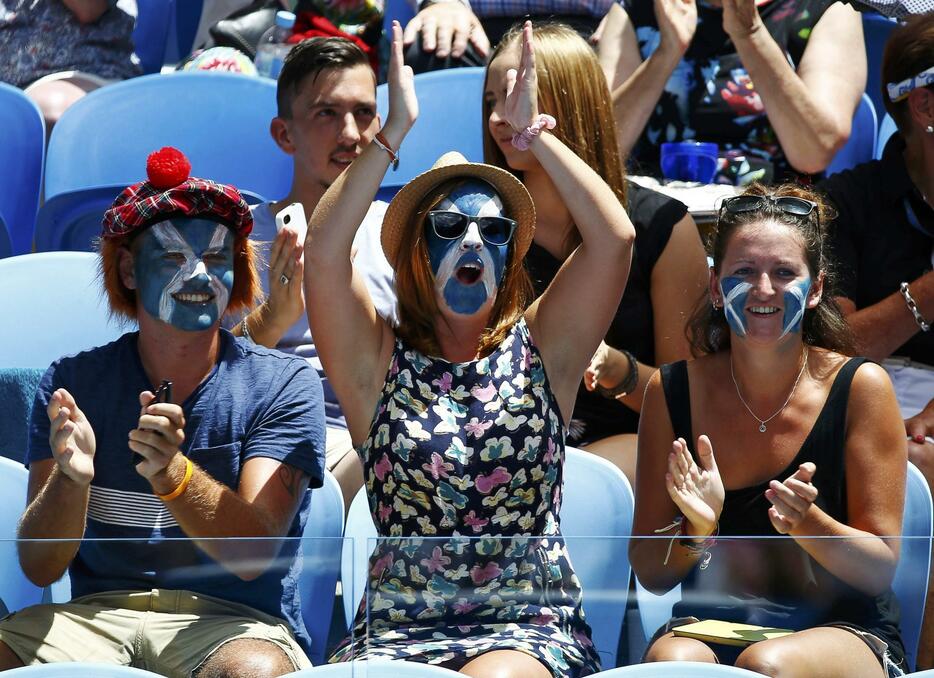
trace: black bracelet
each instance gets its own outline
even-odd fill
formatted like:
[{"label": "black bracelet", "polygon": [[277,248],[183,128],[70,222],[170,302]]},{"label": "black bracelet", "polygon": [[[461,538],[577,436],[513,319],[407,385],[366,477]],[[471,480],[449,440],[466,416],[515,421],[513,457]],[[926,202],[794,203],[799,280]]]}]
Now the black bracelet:
[{"label": "black bracelet", "polygon": [[630,394],[637,386],[639,377],[637,361],[635,357],[630,351],[623,349],[614,349],[619,351],[624,354],[628,361],[629,369],[627,376],[616,386],[612,388],[606,388],[598,384],[596,388],[597,392],[602,396],[608,399],[613,399]]}]

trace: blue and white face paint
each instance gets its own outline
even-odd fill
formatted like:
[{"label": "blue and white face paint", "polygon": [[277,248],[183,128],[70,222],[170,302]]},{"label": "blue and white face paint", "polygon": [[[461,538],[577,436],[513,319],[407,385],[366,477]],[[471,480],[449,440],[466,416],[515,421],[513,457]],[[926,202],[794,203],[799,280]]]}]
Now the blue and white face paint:
[{"label": "blue and white face paint", "polygon": [[137,245],[134,266],[137,287],[144,309],[152,316],[179,329],[187,331],[199,331],[211,328],[222,316],[227,307],[234,280],[233,233],[224,225],[211,220],[195,218],[179,218],[155,224],[141,235]]},{"label": "blue and white face paint", "polygon": [[752,289],[752,285],[736,276],[728,276],[720,279],[719,286],[723,301],[723,310],[728,324],[734,333],[741,337],[745,337],[747,329],[746,319],[744,314],[749,290]]},{"label": "blue and white face paint", "polygon": [[783,322],[781,338],[790,332],[801,333],[801,326],[806,307],[808,296],[811,286],[811,278],[805,278],[805,279],[793,285],[783,293],[784,307]]},{"label": "blue and white face paint", "polygon": [[[437,293],[450,310],[460,315],[471,315],[477,312],[490,300],[494,298],[504,273],[509,245],[492,246],[482,240],[476,223],[471,222],[463,235],[459,239],[449,240],[438,237],[429,223],[426,223],[426,242]],[[478,181],[469,181],[457,188],[434,209],[441,211],[451,211],[475,217],[488,216],[503,216],[503,204],[491,185]]]}]

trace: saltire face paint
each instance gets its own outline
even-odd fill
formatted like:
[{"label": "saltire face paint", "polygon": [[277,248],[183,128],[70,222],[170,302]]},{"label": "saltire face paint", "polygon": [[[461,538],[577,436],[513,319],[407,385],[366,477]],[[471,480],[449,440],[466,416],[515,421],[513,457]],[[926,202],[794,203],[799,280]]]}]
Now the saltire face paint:
[{"label": "saltire face paint", "polygon": [[[481,239],[477,225],[471,221],[462,237],[452,240],[438,237],[430,224],[426,222],[426,241],[430,263],[435,279],[435,288],[440,300],[455,314],[472,315],[482,308],[496,293],[503,276],[507,259],[509,245],[490,245]],[[478,181],[469,181],[453,190],[434,210],[455,212],[475,217],[488,216],[503,216],[503,204],[491,185]]]},{"label": "saltire face paint", "polygon": [[728,324],[735,334],[741,337],[745,337],[747,329],[746,319],[744,314],[749,290],[752,289],[752,285],[736,276],[729,276],[720,279],[719,285],[721,294],[723,298],[723,310]]},{"label": "saltire face paint", "polygon": [[227,307],[234,280],[233,233],[224,225],[211,220],[194,218],[177,218],[155,224],[141,235],[134,263],[138,291],[144,308],[150,315],[179,329],[187,331],[199,331],[208,329],[220,319]]},{"label": "saltire face paint", "polygon": [[791,332],[800,333],[807,302],[808,296],[811,286],[811,278],[806,279],[792,286],[783,293],[784,305],[783,324],[781,338]]}]

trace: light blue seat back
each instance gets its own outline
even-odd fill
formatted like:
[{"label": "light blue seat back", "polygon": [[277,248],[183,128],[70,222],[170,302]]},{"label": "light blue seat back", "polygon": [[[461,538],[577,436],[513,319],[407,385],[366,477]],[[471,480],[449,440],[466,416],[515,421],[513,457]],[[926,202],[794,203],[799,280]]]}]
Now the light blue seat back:
[{"label": "light blue seat back", "polygon": [[45,194],[47,202],[39,212],[36,238],[44,250],[55,249],[74,219],[88,219],[81,238],[72,238],[76,249],[87,249],[87,235],[99,233],[102,212],[120,189],[146,178],[146,159],[150,153],[164,146],[175,146],[185,153],[192,165],[191,175],[212,180],[264,197],[278,198],[288,194],[292,178],[292,159],[276,146],[269,134],[269,123],[276,114],[275,81],[232,74],[201,71],[143,76],[95,90],[70,107],[53,129],[48,149]]},{"label": "light blue seat back", "polygon": [[303,621],[312,643],[310,659],[314,665],[325,661],[325,654],[341,560],[344,511],[343,499],[339,483],[329,471],[325,471],[322,487],[312,490],[311,505],[303,534],[302,553],[303,562],[299,583],[301,597]]},{"label": "light blue seat back", "polygon": [[0,367],[46,367],[60,357],[110,342],[136,326],[132,323],[122,325],[110,317],[102,286],[98,278],[98,257],[92,253],[56,252],[23,255],[0,260],[0,278],[3,282],[3,293],[0,297],[0,316],[9,320],[0,324]]},{"label": "light blue seat back", "polygon": [[878,124],[875,108],[870,98],[864,93],[861,97],[860,103],[853,118],[850,137],[846,143],[836,154],[826,169],[826,174],[831,175],[860,164],[872,160],[875,152]]},{"label": "light blue seat back", "polygon": [[22,463],[0,457],[0,600],[8,612],[15,611],[42,601],[43,590],[28,580],[20,567],[16,546],[17,526],[26,504],[28,476],[27,470]]},{"label": "light blue seat back", "polygon": [[[581,582],[584,612],[593,631],[593,640],[605,667],[615,666],[617,650],[627,599],[630,574],[628,555],[628,540],[631,530],[634,503],[632,490],[624,474],[614,465],[589,453],[569,447],[566,452],[561,520],[562,530],[574,569]],[[377,533],[370,514],[364,487],[353,500],[348,514],[345,534],[354,539],[346,540],[342,571],[345,617],[349,627],[366,586],[368,561]]]},{"label": "light blue seat back", "polygon": [[[934,527],[934,511],[931,494],[924,476],[913,464],[908,463],[902,536],[899,563],[895,572],[892,588],[899,602],[901,614],[900,625],[909,665],[914,668],[917,653],[931,561],[931,538]],[[638,605],[646,642],[650,639],[654,632],[670,619],[673,605],[681,599],[681,586],[677,586],[662,596],[657,596],[647,591],[636,578]]]},{"label": "light blue seat back", "polygon": [[[175,11],[176,0],[136,0],[137,6],[137,17],[132,37],[135,53],[138,57],[144,74],[159,73],[165,61],[167,45],[171,25],[175,20]],[[184,3],[192,0],[180,0]]]},{"label": "light blue seat back", "polygon": [[898,25],[897,21],[873,12],[862,12],[862,21],[867,60],[867,76],[866,91],[873,103],[876,111],[881,115],[883,109],[881,84],[881,66],[884,47],[890,33]]},{"label": "light blue seat back", "polygon": [[931,563],[931,538],[934,527],[934,511],[930,489],[922,473],[909,461],[906,485],[906,496],[899,563],[896,570],[892,586],[900,607],[900,625],[909,665],[914,669],[917,655]]},{"label": "light blue seat back", "polygon": [[141,669],[110,664],[75,662],[64,662],[24,667],[5,672],[3,676],[12,676],[16,678],[150,678],[162,675]]},{"label": "light blue seat back", "polygon": [[9,234],[12,254],[24,254],[30,252],[43,175],[45,151],[45,131],[43,118],[37,105],[19,89],[4,83],[0,83],[0,164],[0,214]]},{"label": "light blue seat back", "polygon": [[880,125],[874,158],[881,159],[885,146],[893,134],[897,133],[897,127],[893,118],[886,113]]},{"label": "light blue seat back", "polygon": [[602,672],[598,675],[602,678],[736,678],[761,678],[763,674],[731,666],[726,665],[681,661],[671,661],[634,665]]},{"label": "light blue seat back", "polygon": [[[483,128],[482,109],[483,85],[485,68],[471,67],[433,71],[415,76],[415,86],[419,104],[419,118],[401,145],[399,170],[388,169],[380,187],[400,187],[419,174],[428,170],[443,153],[454,150],[459,151],[471,162],[483,162]],[[388,111],[388,86],[384,84],[377,87],[377,109],[384,117]]]},{"label": "light blue seat back", "polygon": [[382,660],[373,660],[324,665],[287,674],[282,678],[440,678],[463,678],[463,674],[445,668],[415,662]]}]

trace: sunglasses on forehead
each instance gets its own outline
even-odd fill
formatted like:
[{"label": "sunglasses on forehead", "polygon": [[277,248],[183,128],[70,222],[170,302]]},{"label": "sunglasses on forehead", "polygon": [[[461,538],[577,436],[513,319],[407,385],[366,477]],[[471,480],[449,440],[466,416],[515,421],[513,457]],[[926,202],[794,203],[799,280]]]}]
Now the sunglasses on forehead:
[{"label": "sunglasses on forehead", "polygon": [[775,210],[796,217],[807,218],[813,213],[817,206],[815,202],[792,196],[775,197],[767,195],[742,195],[724,199],[720,209],[720,218],[726,213],[735,215],[763,210]]},{"label": "sunglasses on forehead", "polygon": [[442,239],[455,240],[463,236],[466,232],[470,223],[476,223],[481,237],[488,245],[499,246],[508,244],[514,233],[517,224],[515,220],[499,216],[491,216],[475,217],[456,212],[438,210],[427,212],[427,218],[436,236]]}]

